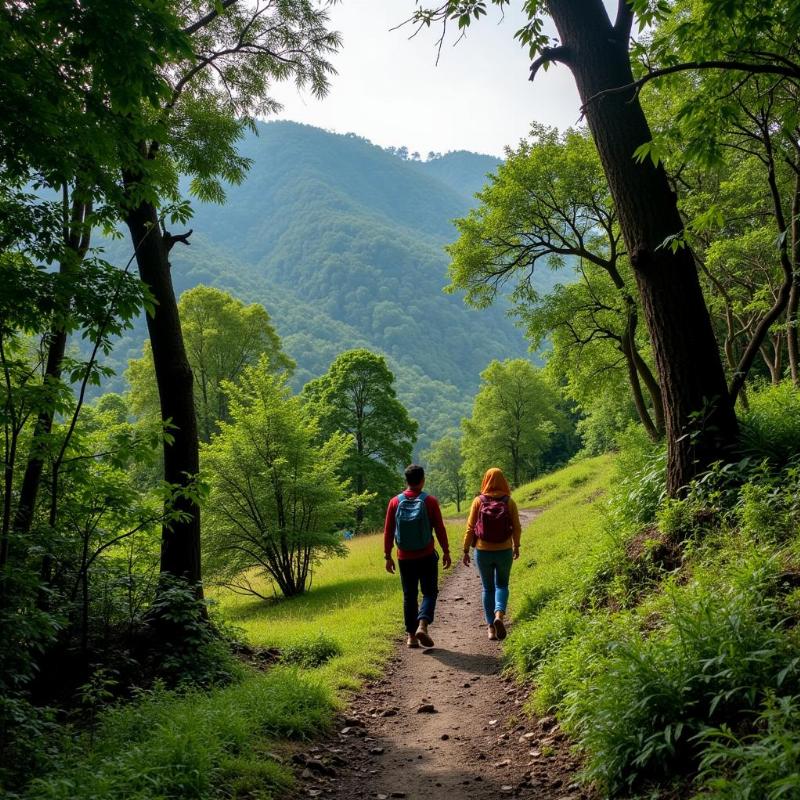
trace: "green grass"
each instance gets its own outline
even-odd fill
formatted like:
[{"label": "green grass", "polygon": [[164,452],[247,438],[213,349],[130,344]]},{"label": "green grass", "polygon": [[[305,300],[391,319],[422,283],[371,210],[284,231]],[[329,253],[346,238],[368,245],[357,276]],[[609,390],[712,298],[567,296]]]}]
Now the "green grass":
[{"label": "green grass", "polygon": [[[96,800],[162,798],[235,798],[265,800],[284,793],[291,782],[291,773],[271,756],[283,749],[284,740],[311,737],[331,726],[335,712],[366,677],[377,675],[402,631],[402,593],[399,576],[385,573],[381,533],[352,539],[347,557],[324,562],[315,572],[312,589],[298,599],[265,601],[222,591],[210,592],[225,620],[242,629],[251,645],[280,648],[288,665],[279,665],[264,673],[245,668],[239,682],[225,688],[184,694],[162,690],[146,693],[133,702],[104,712],[95,735],[66,736],[60,747],[61,752],[47,777],[32,784],[24,796],[29,800]],[[462,532],[460,525],[449,530],[455,553]]]},{"label": "green grass", "polygon": [[390,575],[384,569],[382,533],[356,537],[348,543],[348,555],[342,559],[333,559],[323,563],[315,572],[311,589],[300,597],[269,602],[228,592],[217,593],[216,598],[225,619],[244,630],[247,640],[254,645],[292,651],[313,648],[321,633],[338,648],[339,654],[330,658],[314,672],[333,690],[356,689],[362,678],[375,675],[391,650],[394,638],[402,632],[402,594],[399,577]]},{"label": "green grass", "polygon": [[85,733],[70,741],[66,731],[61,753],[45,777],[32,782],[24,796],[30,800],[156,800],[162,798],[247,798],[251,800],[267,800],[288,788],[293,776],[270,752],[277,739],[310,737],[327,728],[335,700],[325,683],[302,671],[279,667],[266,674],[250,672],[239,682],[223,689],[180,694],[163,690],[149,691],[133,702],[105,711],[95,735]]},{"label": "green grass", "polygon": [[543,508],[542,514],[523,531],[520,558],[512,570],[510,609],[520,621],[531,617],[553,596],[570,588],[574,577],[589,558],[603,546],[603,499],[608,489],[613,474],[613,458],[609,454],[581,461],[515,489],[513,496],[521,508]]}]

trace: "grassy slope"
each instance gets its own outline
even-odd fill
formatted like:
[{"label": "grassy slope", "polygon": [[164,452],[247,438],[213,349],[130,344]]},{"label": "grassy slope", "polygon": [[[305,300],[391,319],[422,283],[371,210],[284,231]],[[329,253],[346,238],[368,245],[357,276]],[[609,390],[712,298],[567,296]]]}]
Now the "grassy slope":
[{"label": "grassy slope", "polygon": [[603,516],[600,501],[606,492],[612,476],[613,463],[612,456],[604,455],[579,462],[518,488],[512,495],[521,508],[538,508],[544,511],[523,533],[520,559],[512,570],[511,591],[511,610],[521,621],[533,613],[550,597],[569,588],[572,577],[602,543]]},{"label": "grassy slope", "polygon": [[360,678],[374,674],[390,651],[393,636],[402,631],[402,597],[399,578],[384,572],[382,535],[375,534],[351,540],[348,557],[324,562],[315,572],[311,590],[301,597],[268,603],[259,599],[224,593],[219,596],[221,610],[226,619],[244,630],[247,640],[257,646],[283,648],[306,644],[322,632],[339,646],[342,653],[315,671],[332,689],[357,688]]}]

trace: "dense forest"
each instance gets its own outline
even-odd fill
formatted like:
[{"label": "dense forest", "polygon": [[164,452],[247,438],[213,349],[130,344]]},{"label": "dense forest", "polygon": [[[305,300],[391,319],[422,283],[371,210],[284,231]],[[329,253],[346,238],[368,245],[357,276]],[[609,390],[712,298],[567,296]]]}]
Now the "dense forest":
[{"label": "dense forest", "polygon": [[[581,760],[568,785],[585,797],[726,799],[800,797],[800,353],[796,326],[800,296],[800,10],[795,3],[619,0],[613,20],[601,0],[525,2],[526,23],[507,44],[529,48],[532,80],[551,65],[571,71],[585,124],[562,132],[537,123],[501,160],[464,151],[420,154],[294,123],[260,122],[278,109],[271,87],[283,81],[325,97],[342,44],[325,1],[274,0],[173,3],[166,0],[8,1],[0,8],[0,345],[0,421],[3,425],[0,548],[0,789],[11,798],[273,798],[299,789],[320,795],[345,758],[298,753],[296,742],[330,734],[344,704],[386,667],[400,623],[400,591],[383,560],[383,515],[409,461],[421,460],[449,519],[451,541],[462,538],[465,508],[489,466],[502,467],[526,516],[525,553],[512,569],[514,623],[502,656],[476,656],[491,676],[503,669],[524,694],[499,741],[530,726],[541,735],[524,779],[499,791],[563,793],[564,783],[546,763],[560,742]],[[454,27],[467,35],[510,0],[407,2],[407,32],[433,36],[432,61]]]}]

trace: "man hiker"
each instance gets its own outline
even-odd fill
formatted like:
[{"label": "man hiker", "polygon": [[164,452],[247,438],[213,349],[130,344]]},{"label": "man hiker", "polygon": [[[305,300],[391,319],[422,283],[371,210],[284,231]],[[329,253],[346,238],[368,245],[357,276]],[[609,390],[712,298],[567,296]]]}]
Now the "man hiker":
[{"label": "man hiker", "polygon": [[[438,588],[438,553],[435,548],[433,536],[434,530],[442,552],[443,568],[449,568],[451,564],[447,534],[437,499],[423,491],[425,473],[421,466],[412,463],[404,471],[407,487],[405,491],[390,500],[387,508],[384,530],[384,544],[386,571],[395,574],[395,563],[392,557],[392,548],[396,543],[399,568],[404,597],[404,615],[408,648],[432,647],[434,643],[428,632],[428,625],[433,622]],[[418,590],[422,592],[422,605],[418,606]]]}]

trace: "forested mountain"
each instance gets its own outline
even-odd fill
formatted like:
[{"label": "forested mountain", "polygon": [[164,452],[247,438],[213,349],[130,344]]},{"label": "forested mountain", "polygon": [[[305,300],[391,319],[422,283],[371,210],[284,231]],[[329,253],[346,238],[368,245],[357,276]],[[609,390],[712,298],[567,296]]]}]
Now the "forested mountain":
[{"label": "forested mountain", "polygon": [[[467,413],[482,369],[494,358],[524,356],[527,344],[501,305],[484,311],[467,310],[460,295],[444,295],[448,259],[442,247],[456,237],[451,220],[466,213],[487,175],[499,162],[493,157],[459,151],[424,162],[405,160],[352,134],[338,135],[294,122],[259,124],[258,133],[245,139],[240,151],[254,162],[243,185],[231,187],[224,205],[196,204],[191,247],[176,247],[172,252],[173,275],[178,293],[201,282],[226,289],[247,302],[261,302],[269,312],[289,354],[297,361],[296,387],[323,372],[338,352],[360,346],[387,354],[397,375],[400,395],[420,424],[420,443],[425,444]],[[143,327],[118,352],[118,368],[137,351],[143,334]]]}]

